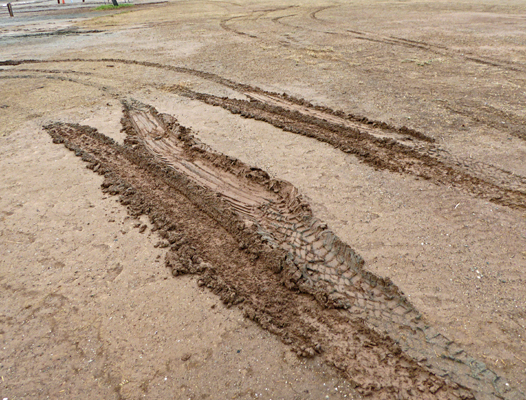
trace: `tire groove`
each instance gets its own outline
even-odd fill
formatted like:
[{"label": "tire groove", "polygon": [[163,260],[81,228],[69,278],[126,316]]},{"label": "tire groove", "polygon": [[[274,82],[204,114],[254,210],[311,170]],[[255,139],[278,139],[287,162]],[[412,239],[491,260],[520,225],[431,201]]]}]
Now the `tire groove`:
[{"label": "tire groove", "polygon": [[[125,114],[123,119],[128,143],[146,151],[156,160],[174,171],[179,171],[179,165],[190,162],[198,166],[205,165],[215,169],[217,178],[231,182],[248,192],[246,198],[257,198],[264,203],[253,208],[250,214],[232,212],[244,221],[244,232],[253,232],[254,236],[243,246],[251,254],[255,238],[261,243],[265,243],[280,254],[286,254],[282,274],[290,279],[285,286],[298,288],[305,293],[309,293],[322,304],[337,309],[351,321],[363,320],[364,325],[379,335],[393,339],[404,352],[434,374],[454,383],[455,390],[461,390],[463,396],[471,397],[465,390],[471,390],[479,399],[509,398],[514,394],[505,386],[505,382],[482,363],[466,355],[462,361],[458,356],[459,350],[457,345],[426,324],[421,315],[389,280],[376,276],[363,268],[363,260],[322,223],[313,217],[309,206],[303,201],[294,186],[282,181],[273,181],[262,171],[248,167],[238,161],[209,150],[194,138],[186,128],[180,126],[173,117],[159,114],[152,108],[133,102],[124,104]],[[186,180],[202,190],[214,192],[209,181],[195,180],[186,175]],[[270,199],[253,195],[264,187],[266,191],[276,187]],[[222,186],[215,198],[230,193],[232,187]],[[310,347],[299,350],[304,356],[316,353]],[[135,121],[149,119],[152,123],[139,125]],[[220,214],[216,219],[221,225],[227,222]],[[165,148],[173,149],[175,145],[180,149],[167,154]],[[163,142],[172,143],[174,146],[161,146]],[[353,366],[346,366],[346,370],[355,370]],[[159,130],[165,130],[159,139]],[[200,202],[201,206],[206,208],[206,202]],[[229,285],[236,285],[235,281],[230,281]],[[273,203],[282,203],[277,208]],[[150,140],[153,135],[158,140]],[[328,328],[318,326],[318,330]],[[222,213],[219,207],[215,212]]]},{"label": "tire groove", "polygon": [[[88,163],[88,167],[105,176],[103,191],[119,196],[132,215],[148,214],[156,231],[171,244],[165,261],[175,274],[186,273],[200,273],[198,284],[209,288],[228,305],[240,305],[247,316],[271,332],[279,336],[300,355],[308,357],[319,354],[352,381],[358,392],[378,399],[401,395],[407,398],[430,399],[473,398],[470,390],[443,378],[437,377],[421,365],[405,355],[390,338],[377,333],[359,319],[351,318],[333,306],[324,293],[309,286],[288,255],[281,250],[268,247],[257,233],[243,225],[241,218],[213,192],[170,168],[153,156],[139,140],[130,136],[124,146],[120,145],[89,127],[70,124],[54,123],[45,127],[55,143],[61,143]],[[181,126],[171,125],[182,135],[186,157],[204,156],[203,160],[214,161],[233,174],[244,172],[245,176],[258,171],[227,157],[203,151]],[[286,203],[296,206],[290,184],[282,181],[273,181],[271,185],[280,185],[279,192]],[[134,128],[125,117],[124,126],[128,133]],[[261,182],[261,177],[251,177],[249,181]],[[313,297],[307,298],[297,292],[309,294]],[[264,183],[270,187],[270,181],[263,179]]]}]

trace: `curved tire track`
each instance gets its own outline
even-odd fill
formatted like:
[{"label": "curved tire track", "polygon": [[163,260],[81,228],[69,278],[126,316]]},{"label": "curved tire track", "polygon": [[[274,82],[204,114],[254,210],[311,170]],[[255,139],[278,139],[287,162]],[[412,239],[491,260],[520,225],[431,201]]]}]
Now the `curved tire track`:
[{"label": "curved tire track", "polygon": [[[261,10],[255,10],[250,14],[245,14],[240,16],[236,16],[221,20],[220,23],[221,28],[229,32],[242,36],[258,39],[259,36],[241,31],[232,27],[228,23],[235,20],[251,20],[256,21],[262,18],[272,12],[281,11],[296,7],[298,6],[288,6],[286,7],[281,7],[269,9]],[[252,15],[253,13],[258,13],[254,18]]]},{"label": "curved tire track", "polygon": [[[372,32],[349,29],[342,31],[334,31],[330,34],[350,35],[357,39],[397,46],[420,49],[444,56],[456,58],[461,58],[476,63],[516,72],[526,72],[526,66],[517,63],[507,62],[504,60],[495,60],[490,58],[473,55],[465,55],[458,51],[455,51],[445,46],[428,43],[423,41],[419,41],[388,35],[383,35]],[[309,14],[310,19],[326,25],[330,24],[329,22],[320,18],[316,14],[331,7],[326,7]],[[304,29],[314,30],[316,29],[297,26],[297,28]],[[316,30],[318,33],[323,31]]]},{"label": "curved tire track", "polygon": [[[374,167],[412,175],[433,181],[438,184],[455,186],[475,195],[505,206],[524,209],[526,205],[526,178],[521,176],[485,163],[454,157],[433,143],[433,139],[420,132],[403,127],[397,128],[384,123],[322,107],[314,106],[307,101],[282,94],[267,92],[255,87],[238,83],[214,74],[183,67],[178,67],[149,62],[121,59],[67,59],[63,60],[14,60],[0,61],[0,65],[13,66],[27,64],[66,62],[110,62],[128,64],[161,69],[191,75],[220,84],[248,96],[250,101],[222,98],[208,94],[193,92],[185,88],[172,87],[174,91],[212,105],[221,107],[241,116],[264,121],[282,129],[326,142],[347,153],[353,154],[366,163]],[[73,80],[69,78],[53,77],[49,79]]]}]

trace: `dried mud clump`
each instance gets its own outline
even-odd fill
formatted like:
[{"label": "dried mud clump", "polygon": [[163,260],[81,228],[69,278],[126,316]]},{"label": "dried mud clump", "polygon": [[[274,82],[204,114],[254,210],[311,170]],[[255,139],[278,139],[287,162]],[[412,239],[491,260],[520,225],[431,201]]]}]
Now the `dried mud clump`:
[{"label": "dried mud clump", "polygon": [[198,274],[198,285],[210,289],[228,306],[239,306],[247,317],[278,336],[299,355],[306,357],[320,356],[353,382],[359,393],[381,399],[399,398],[436,399],[510,398],[513,393],[498,376],[434,330],[391,282],[364,270],[362,258],[332,233],[327,226],[313,216],[310,207],[291,183],[272,179],[263,171],[214,151],[193,137],[190,130],[182,126],[171,116],[159,113],[151,107],[132,101],[124,102],[123,130],[128,135],[123,146],[88,126],[55,123],[44,127],[56,143],[61,143],[83,159],[94,172],[104,176],[102,191],[117,196],[132,216],[147,215],[160,238],[159,246],[167,248],[165,263],[173,275]]}]

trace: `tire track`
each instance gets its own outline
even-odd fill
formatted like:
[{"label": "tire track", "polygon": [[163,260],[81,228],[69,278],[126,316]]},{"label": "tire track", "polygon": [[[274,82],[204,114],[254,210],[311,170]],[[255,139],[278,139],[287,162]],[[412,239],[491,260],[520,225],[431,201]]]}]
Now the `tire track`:
[{"label": "tire track", "polygon": [[494,60],[477,56],[466,55],[443,46],[435,45],[424,42],[411,40],[392,36],[386,36],[371,32],[352,30],[348,29],[345,31],[352,34],[356,39],[396,46],[401,46],[411,48],[416,48],[430,52],[435,54],[452,58],[461,58],[475,63],[515,72],[520,72],[525,73],[526,69],[523,65],[516,63],[506,62],[502,60]]},{"label": "tire track", "polygon": [[[354,315],[366,319],[372,327],[378,329],[382,332],[386,332],[410,355],[417,360],[428,359],[421,355],[425,352],[419,346],[415,346],[415,341],[419,343],[423,341],[421,337],[411,337],[406,334],[398,335],[397,332],[404,331],[404,329],[411,329],[415,332],[419,332],[425,336],[424,341],[427,337],[434,338],[443,342],[438,349],[434,348],[432,353],[428,350],[428,354],[440,354],[449,359],[454,360],[466,359],[470,366],[479,365],[475,360],[471,359],[460,350],[455,348],[448,340],[426,328],[425,334],[421,326],[406,328],[410,325],[405,322],[393,325],[392,321],[388,323],[383,319],[378,319],[377,310],[369,304],[362,305],[351,308],[349,300],[349,296],[345,289],[341,289],[341,281],[339,287],[335,289],[334,285],[338,286],[337,281],[346,277],[341,276],[331,276],[326,274],[326,268],[330,267],[334,268],[334,265],[328,266],[323,262],[319,266],[319,258],[316,253],[315,244],[309,241],[310,236],[316,237],[319,230],[319,226],[312,224],[303,225],[301,220],[292,222],[284,220],[279,210],[268,206],[266,208],[266,214],[260,214],[258,217],[260,221],[267,221],[263,224],[258,225],[266,228],[279,225],[285,225],[285,232],[289,232],[284,236],[279,237],[276,243],[276,235],[272,236],[265,230],[258,229],[257,232],[265,242],[274,244],[281,243],[284,247],[282,248],[292,255],[295,265],[304,265],[301,269],[301,279],[307,280],[309,287],[316,287],[315,293],[329,293],[331,296],[327,298],[333,306],[341,308],[347,308],[351,309]],[[247,200],[240,203],[235,201],[243,196],[239,191],[236,193],[229,194],[227,193],[223,194],[223,199],[239,214],[250,218],[254,218],[254,209],[260,209],[254,206],[257,202],[246,207]],[[316,117],[320,117],[324,115],[321,107],[315,108],[310,105],[305,101],[274,94],[270,97],[278,100],[285,104],[288,103],[295,105],[294,111],[298,113],[304,109],[314,108],[311,112],[311,116]],[[427,367],[441,375],[448,374],[449,377],[452,372],[447,372],[447,368],[442,367],[438,367],[432,363],[428,363]],[[152,130],[157,133],[151,138],[156,142],[162,139],[163,126],[157,123],[158,130]],[[491,374],[483,367],[477,367],[480,372],[474,373],[471,369],[462,375],[468,376],[477,375],[478,373]],[[325,232],[323,236],[330,238],[323,241],[328,241],[330,248],[324,250],[331,250],[335,242],[339,243],[337,238],[332,239],[329,233]],[[353,265],[361,264],[361,260],[356,257],[352,258],[349,254],[344,254],[340,256],[351,260]],[[405,308],[405,314],[417,320],[420,314],[411,315],[411,305],[409,305],[409,309]],[[194,181],[202,185],[207,186],[207,179],[199,181],[197,178],[200,174],[194,175]],[[71,79],[55,76],[50,78],[72,82],[79,83]],[[357,303],[362,299],[358,296],[350,296],[352,304]],[[297,241],[291,247],[287,244],[290,237]],[[223,185],[221,184],[211,188],[218,192]],[[377,283],[377,278],[372,278],[373,283],[369,283],[373,288]],[[145,118],[147,127],[152,118]],[[191,176],[191,170],[185,170],[186,175]],[[44,73],[54,72],[57,70],[43,70]],[[168,148],[168,154],[173,150],[173,146]],[[326,230],[322,223],[322,231]],[[254,97],[249,103],[254,103]],[[403,307],[396,312],[402,312]],[[207,176],[212,176],[209,171]],[[32,79],[36,76],[28,76]],[[167,163],[167,157],[163,160]],[[280,217],[276,222],[276,216]],[[366,281],[371,280],[367,276]],[[343,270],[340,266],[336,268]],[[296,272],[296,278],[298,278],[297,270]],[[390,309],[391,314],[394,309]],[[405,328],[400,328],[400,326],[405,326]],[[336,247],[341,246],[337,243]],[[338,250],[335,254],[338,256]],[[351,274],[357,271],[353,270]],[[136,130],[139,129],[137,124]],[[291,197],[295,198],[295,194]],[[300,231],[298,234],[298,226]],[[388,282],[385,286],[389,286]],[[443,351],[445,347],[447,351]]]},{"label": "tire track", "polygon": [[[242,36],[258,39],[259,36],[251,34],[235,29],[228,24],[229,22],[237,20],[251,20],[256,21],[273,12],[286,10],[288,9],[298,7],[296,6],[286,6],[288,7],[283,7],[261,10],[255,10],[250,14],[245,14],[240,16],[236,16],[221,20],[220,23],[220,27],[226,31]],[[257,13],[256,17],[252,17],[252,13]]]},{"label": "tire track", "polygon": [[309,14],[309,17],[314,20],[318,20],[317,14],[328,9],[340,7],[335,5],[329,5],[331,6],[326,6],[320,7],[313,11]]},{"label": "tire track", "polygon": [[507,129],[513,135],[526,141],[526,119],[510,112],[496,108],[485,103],[465,99],[458,104],[453,105],[444,101],[440,102],[441,107],[453,113],[469,119],[476,124],[481,124],[499,130]]},{"label": "tire track", "polygon": [[[48,60],[12,60],[0,61],[0,66],[15,66],[27,64],[38,64],[67,62],[91,62],[104,63],[109,62],[163,69],[174,72],[186,74],[217,83],[246,95],[253,97],[257,95],[264,96],[267,102],[282,102],[286,100],[294,103],[294,107],[302,106],[306,106],[310,109],[306,111],[308,113],[317,113],[316,108],[306,101],[282,94],[264,91],[259,88],[244,84],[238,83],[215,74],[183,67],[178,67],[151,62],[121,59],[106,58],[100,59],[78,59]],[[397,128],[384,122],[369,120],[368,118],[331,110],[325,107],[317,107],[318,111],[324,112],[323,118],[334,118],[328,114],[333,114],[341,120],[345,119],[349,122],[354,121],[362,124],[362,129],[367,129],[367,125],[372,125],[380,128],[385,131],[384,134],[392,135],[396,135],[400,138],[410,136],[428,142],[434,142],[434,139],[420,132],[405,127]],[[381,137],[383,134],[378,133]],[[301,111],[305,111],[305,107]]]},{"label": "tire track", "polygon": [[260,89],[249,86],[250,85],[241,84],[215,74],[184,67],[179,67],[163,64],[146,61],[110,58],[91,59],[79,58],[73,58],[71,59],[61,59],[39,60],[35,59],[9,60],[0,61],[0,66],[15,66],[27,64],[68,63],[84,63],[88,62],[101,63],[118,63],[126,65],[134,65],[165,70],[189,75],[220,84],[231,89],[240,91],[245,90],[259,91]]},{"label": "tire track", "polygon": [[229,32],[234,33],[234,34],[246,37],[254,38],[258,38],[258,36],[251,34],[246,33],[235,29],[231,27],[228,23],[235,20],[246,18],[248,17],[248,15],[244,15],[242,16],[238,16],[225,19],[221,20],[220,23],[220,27],[226,31]]},{"label": "tire track", "polygon": [[[85,160],[94,171],[105,175],[104,189],[111,194],[120,194],[122,203],[128,206],[132,215],[148,212],[156,228],[171,249],[167,256],[167,264],[175,275],[182,273],[202,273],[200,284],[211,288],[228,304],[241,304],[247,316],[279,335],[301,355],[310,356],[320,353],[348,377],[352,377],[360,393],[375,396],[404,393],[405,398],[433,399],[468,398],[489,399],[508,398],[519,394],[510,390],[505,381],[428,325],[417,311],[391,282],[364,270],[362,258],[332,233],[327,226],[313,216],[310,208],[290,183],[269,178],[265,172],[213,151],[198,141],[172,117],[158,113],[152,108],[136,102],[126,102],[124,106],[123,126],[128,138],[122,147],[91,128],[75,125],[55,124],[45,127],[57,143],[62,142]],[[315,302],[296,295],[297,291],[310,294]],[[401,354],[392,340],[401,347]]]},{"label": "tire track", "polygon": [[[465,54],[460,51],[453,50],[445,46],[414,40],[402,38],[390,35],[381,35],[377,33],[348,29],[344,31],[331,30],[333,31],[316,29],[311,26],[309,27],[285,23],[283,19],[300,16],[296,13],[294,14],[279,16],[271,19],[272,22],[291,28],[333,35],[352,37],[355,39],[389,45],[422,50],[441,56],[471,61],[480,64],[516,72],[526,72],[526,66],[502,60],[494,60],[474,55]],[[514,115],[509,116],[510,120],[517,120],[517,123],[503,126],[497,123],[493,122],[491,118],[478,116],[474,116],[471,111],[458,110],[451,107],[443,107],[446,109],[458,114],[464,115],[477,123],[481,123],[491,127],[500,129],[504,128],[509,129],[510,133],[522,139],[526,138],[522,125],[525,123],[524,119]],[[309,13],[308,17],[316,21],[329,25],[326,21],[317,17],[317,14],[325,10],[337,7],[338,6],[325,6],[317,9]],[[278,39],[273,42],[285,47],[289,47],[294,40],[288,37],[287,40]],[[493,117],[500,118],[500,114],[506,114],[504,111],[496,109],[494,110],[487,110],[488,114]],[[250,34],[250,37],[262,40],[269,40],[265,37],[262,37]],[[240,35],[247,35],[246,33],[239,31],[235,32]],[[307,49],[300,47],[300,51]]]},{"label": "tire track", "polygon": [[[350,29],[346,29],[344,32],[340,31],[332,31],[331,34],[350,35],[359,40],[363,40],[397,46],[420,49],[440,55],[455,58],[460,58],[480,64],[516,72],[526,72],[526,67],[522,64],[514,63],[503,60],[495,60],[490,58],[473,55],[465,55],[458,51],[455,51],[445,46],[438,45],[425,42],[402,38],[390,35],[382,35],[377,33]],[[318,13],[332,7],[326,7],[309,14],[310,19],[329,26],[331,24],[327,21],[317,17]],[[300,26],[296,26],[296,28],[305,29],[321,32],[312,28],[307,28]]]},{"label": "tire track", "polygon": [[255,93],[245,92],[245,95],[262,103],[292,111],[296,111],[304,115],[317,118],[330,123],[366,133],[378,139],[394,139],[403,145],[414,149],[437,159],[446,164],[450,164],[463,171],[484,180],[489,180],[500,186],[514,190],[526,192],[526,178],[524,177],[482,162],[474,161],[452,156],[450,153],[434,145],[435,140],[421,132],[404,127],[398,129],[378,121],[371,121],[364,117],[358,117],[345,114],[321,107],[316,108],[304,100],[273,93]]},{"label": "tire track", "polygon": [[321,29],[317,29],[311,26],[296,25],[284,22],[283,19],[300,15],[294,14],[271,19],[274,22],[291,28],[320,33],[350,37],[354,39],[389,45],[422,50],[446,57],[461,59],[488,66],[516,72],[526,73],[526,66],[519,63],[508,62],[504,60],[495,60],[490,58],[473,55],[464,54],[459,51],[453,50],[447,47],[422,41],[413,40],[390,35],[382,35],[374,32],[364,31],[354,29],[336,30],[333,29],[333,24],[317,16],[319,12],[339,6],[320,7],[314,11],[304,14],[310,19],[331,28],[331,30]]},{"label": "tire track", "polygon": [[24,64],[32,64],[66,62],[111,62],[155,68],[192,75],[225,86],[249,97],[250,101],[221,98],[208,94],[193,92],[185,88],[173,87],[173,91],[212,105],[221,107],[241,116],[265,121],[281,129],[329,143],[347,153],[353,154],[366,163],[374,167],[411,175],[430,180],[438,184],[455,186],[475,195],[501,205],[522,209],[526,208],[526,178],[488,164],[455,157],[437,146],[432,138],[420,132],[403,127],[396,128],[385,123],[313,105],[307,101],[282,94],[267,92],[255,87],[238,83],[214,74],[182,67],[178,67],[149,62],[120,59],[68,59],[64,60],[15,60],[0,61],[0,65],[13,66]]},{"label": "tire track", "polygon": [[267,122],[281,129],[312,138],[329,144],[347,153],[355,155],[362,161],[376,168],[407,174],[426,179],[438,184],[457,187],[477,196],[505,206],[522,209],[526,208],[526,178],[483,163],[471,163],[466,160],[449,157],[448,153],[432,145],[423,144],[411,146],[391,138],[382,136],[382,128],[374,130],[365,123],[362,130],[350,124],[335,123],[330,109],[325,112],[326,118],[300,112],[298,108],[294,106],[297,101],[287,96],[287,101],[283,101],[280,106],[259,101],[254,97],[249,101],[218,97],[208,94],[198,93],[182,88],[180,93],[208,104],[221,107],[241,116]]},{"label": "tire track", "polygon": [[[111,91],[111,89],[89,82],[85,81],[83,82],[79,80],[63,76],[51,75],[32,75],[26,74],[28,75],[18,75],[0,76],[0,80],[17,79],[42,79],[42,78],[54,81],[58,81],[74,83],[93,88],[97,89],[103,92],[108,92],[112,94],[117,95],[116,93]],[[31,69],[27,71],[32,71]],[[88,75],[89,73],[85,74]]]}]

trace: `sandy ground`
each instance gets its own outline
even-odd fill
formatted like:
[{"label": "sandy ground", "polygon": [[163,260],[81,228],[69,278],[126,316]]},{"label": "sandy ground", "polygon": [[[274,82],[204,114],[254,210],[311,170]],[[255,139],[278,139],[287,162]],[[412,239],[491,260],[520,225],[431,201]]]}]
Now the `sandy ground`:
[{"label": "sandy ground", "polygon": [[173,115],[211,147],[266,170],[273,176],[290,181],[308,198],[316,214],[365,259],[368,270],[392,279],[432,325],[525,393],[526,389],[526,292],[523,285],[526,260],[526,225],[524,209],[503,206],[463,190],[373,168],[328,145],[181,96],[174,87],[221,95],[244,97],[199,75],[103,60],[109,58],[145,61],[209,72],[234,81],[304,98],[313,103],[424,132],[455,157],[479,161],[522,177],[526,175],[525,115],[526,35],[523,30],[525,9],[522,2],[359,2],[351,4],[306,2],[299,3],[203,2],[175,2],[106,15],[49,15],[37,22],[34,17],[1,18],[0,59],[70,60],[0,67],[1,179],[0,205],[2,310],[0,370],[3,398],[89,397],[154,398],[358,398],[346,381],[316,358],[307,362],[299,359],[274,337],[244,319],[238,309],[226,309],[213,294],[198,288],[193,278],[172,278],[160,261],[164,250],[153,247],[158,240],[148,229],[141,234],[122,207],[99,191],[101,179],[83,167],[82,162],[60,146],[53,145],[40,126],[51,121],[85,123],[120,141],[121,99],[133,97]]}]

